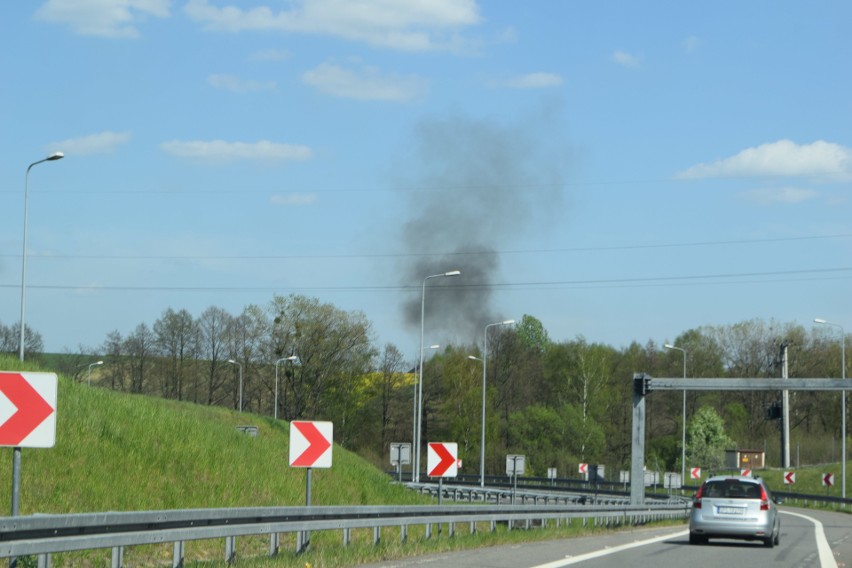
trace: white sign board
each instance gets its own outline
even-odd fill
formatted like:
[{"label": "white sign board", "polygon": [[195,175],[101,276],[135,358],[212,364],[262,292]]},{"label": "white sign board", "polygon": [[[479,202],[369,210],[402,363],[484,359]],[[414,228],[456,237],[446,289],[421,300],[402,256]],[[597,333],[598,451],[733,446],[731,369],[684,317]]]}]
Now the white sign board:
[{"label": "white sign board", "polygon": [[55,445],[57,393],[57,375],[53,373],[25,372],[0,372],[0,446],[16,447],[47,448]]},{"label": "white sign board", "polygon": [[390,463],[392,466],[411,464],[411,443],[390,443]]},{"label": "white sign board", "polygon": [[330,468],[332,464],[333,423],[318,421],[292,421],[290,425],[290,436],[289,463],[291,467],[320,468]]},{"label": "white sign board", "polygon": [[525,455],[507,455],[506,460],[506,473],[510,476],[514,476],[523,475],[525,470]]}]

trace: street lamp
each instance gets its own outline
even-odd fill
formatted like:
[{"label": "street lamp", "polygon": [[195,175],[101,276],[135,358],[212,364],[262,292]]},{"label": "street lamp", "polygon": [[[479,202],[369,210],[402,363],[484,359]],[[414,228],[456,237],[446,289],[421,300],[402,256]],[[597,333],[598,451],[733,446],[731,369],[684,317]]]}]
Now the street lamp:
[{"label": "street lamp", "polygon": [[[842,442],[841,471],[842,498],[846,499],[846,437],[847,433],[846,422],[846,392],[844,389],[841,393],[842,421],[841,428],[843,440]],[[831,322],[821,318],[815,318],[814,323],[840,328],[841,336],[841,347],[842,359],[841,378],[846,380],[846,370],[845,347],[846,340],[845,333],[843,326],[837,323]]]},{"label": "street lamp", "polygon": [[482,365],[483,369],[482,384],[481,428],[480,461],[480,486],[484,488],[485,466],[485,443],[486,421],[486,382],[488,330],[490,327],[515,324],[515,320],[504,320],[504,321],[492,323],[485,326],[484,331],[484,349],[482,355]]},{"label": "street lamp", "polygon": [[[681,484],[685,484],[685,460],[686,438],[686,391],[684,388],[683,393],[683,407],[682,444],[682,471]],[[683,378],[686,379],[686,362],[687,352],[683,349],[670,344],[665,344],[664,347],[670,349],[681,351],[683,355]]]},{"label": "street lamp", "polygon": [[226,363],[237,365],[239,368],[239,412],[242,412],[243,406],[243,381],[242,364],[232,359],[228,359]]},{"label": "street lamp", "polygon": [[275,364],[275,396],[274,419],[277,420],[278,418],[278,411],[279,389],[279,381],[278,366],[280,362],[287,361],[293,362],[299,359],[294,355],[292,356],[278,359]]},{"label": "street lamp", "polygon": [[36,165],[49,161],[54,161],[64,158],[63,152],[56,152],[43,159],[32,163],[26,169],[25,180],[24,207],[23,232],[22,261],[21,294],[20,316],[19,359],[23,363],[25,348],[25,317],[26,267],[27,245],[27,229],[28,207],[28,178],[30,170]]},{"label": "street lamp", "polygon": [[416,418],[417,426],[413,450],[415,467],[413,480],[415,483],[419,482],[420,458],[420,444],[423,406],[422,404],[423,356],[424,323],[425,319],[425,296],[426,284],[428,280],[433,278],[459,276],[462,273],[458,270],[454,270],[445,273],[430,275],[423,279],[421,299],[421,319],[420,342],[420,359],[417,402],[418,400],[418,410]]},{"label": "street lamp", "polygon": [[102,360],[88,365],[88,373],[87,386],[90,386],[91,382],[91,368],[94,366],[104,365]]}]

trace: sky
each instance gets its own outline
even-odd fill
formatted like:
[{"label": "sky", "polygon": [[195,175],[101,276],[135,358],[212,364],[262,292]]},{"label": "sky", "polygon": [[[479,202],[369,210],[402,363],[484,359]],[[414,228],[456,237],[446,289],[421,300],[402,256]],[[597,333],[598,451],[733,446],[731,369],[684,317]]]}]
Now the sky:
[{"label": "sky", "polygon": [[[377,347],[392,342],[412,361],[419,350],[421,325],[425,344],[481,344],[486,324],[530,315],[540,320],[553,341],[577,339],[621,347],[670,342],[688,330],[758,319],[811,326],[817,316],[852,330],[852,72],[852,4],[844,0],[688,2],[435,0],[52,0],[2,3],[0,21],[0,324],[14,325],[20,316],[25,191],[28,195],[25,323],[42,335],[46,352],[96,351],[112,330],[128,336],[142,322],[150,327],[169,308],[198,316],[212,305],[238,316],[248,305],[267,306],[275,295],[301,294],[367,316]],[[28,166],[60,150],[62,159]]]}]

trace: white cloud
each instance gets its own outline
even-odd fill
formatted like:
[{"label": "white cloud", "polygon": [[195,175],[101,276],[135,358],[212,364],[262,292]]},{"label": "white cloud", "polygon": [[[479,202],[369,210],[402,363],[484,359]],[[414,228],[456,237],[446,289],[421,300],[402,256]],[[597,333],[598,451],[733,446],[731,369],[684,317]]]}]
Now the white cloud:
[{"label": "white cloud", "polygon": [[557,74],[540,72],[536,72],[514,77],[503,83],[508,87],[520,89],[534,89],[554,87],[562,84],[563,80],[561,76]]},{"label": "white cloud", "polygon": [[162,18],[169,18],[171,0],[48,0],[35,14],[36,19],[52,23],[67,24],[76,34],[116,38],[134,38],[139,36],[138,25],[146,20],[150,16]]},{"label": "white cloud", "polygon": [[276,143],[268,141],[260,141],[255,143],[229,142],[221,140],[203,141],[175,141],[163,142],[160,146],[163,151],[178,157],[209,161],[260,160],[273,161],[296,160],[306,160],[312,158],[312,150],[307,146]]},{"label": "white cloud", "polygon": [[270,201],[273,205],[296,206],[304,206],[311,205],[317,201],[317,195],[313,193],[288,193],[290,194],[282,195],[276,194],[271,197]]},{"label": "white cloud", "polygon": [[208,83],[214,87],[223,89],[238,93],[243,93],[265,91],[272,91],[277,88],[277,84],[273,81],[263,82],[241,79],[233,75],[219,74],[215,74],[208,77]]},{"label": "white cloud", "polygon": [[639,58],[629,53],[623,51],[617,50],[612,54],[612,60],[618,64],[624,67],[631,68],[638,68],[640,63]]},{"label": "white cloud", "polygon": [[334,96],[362,100],[375,100],[399,102],[411,100],[421,95],[426,91],[426,80],[416,76],[384,76],[376,69],[372,67],[364,67],[356,71],[351,70],[329,63],[323,63],[317,67],[304,73],[302,78],[305,83],[314,87],[320,91]]},{"label": "white cloud", "polygon": [[765,188],[755,189],[748,191],[743,194],[746,199],[764,205],[770,205],[778,203],[787,204],[792,204],[799,203],[816,198],[819,194],[816,190],[792,187],[785,187],[783,188]]},{"label": "white cloud", "polygon": [[852,179],[852,149],[836,144],[823,141],[817,141],[810,144],[800,145],[786,139],[746,149],[731,157],[696,165],[675,175],[682,179],[695,179],[725,177],[751,177],[755,176],[786,177],[807,177],[834,180]]},{"label": "white cloud", "polygon": [[68,155],[86,155],[112,153],[118,147],[126,143],[130,140],[131,136],[130,132],[119,132],[105,131],[99,133],[77,138],[65,140],[49,144],[47,148],[49,152],[57,151],[61,151]]},{"label": "white cloud", "polygon": [[278,10],[265,6],[244,9],[236,4],[220,7],[211,5],[208,0],[190,0],[184,9],[190,18],[201,23],[207,30],[228,32],[257,31],[277,31],[295,33],[310,33],[330,35],[383,47],[412,51],[422,51],[438,49],[460,49],[463,42],[455,35],[460,29],[476,24],[481,20],[475,0],[302,0],[292,3],[294,8]]}]

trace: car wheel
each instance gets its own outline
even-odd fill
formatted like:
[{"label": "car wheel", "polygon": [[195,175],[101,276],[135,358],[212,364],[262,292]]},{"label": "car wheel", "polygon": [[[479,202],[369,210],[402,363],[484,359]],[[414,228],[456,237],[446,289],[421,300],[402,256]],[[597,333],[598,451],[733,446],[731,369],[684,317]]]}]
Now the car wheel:
[{"label": "car wheel", "polygon": [[689,538],[689,542],[691,545],[702,544],[707,544],[707,537],[701,536],[690,532]]},{"label": "car wheel", "polygon": [[776,543],[776,537],[771,536],[765,539],[764,540],[764,546],[769,548],[773,548]]}]

